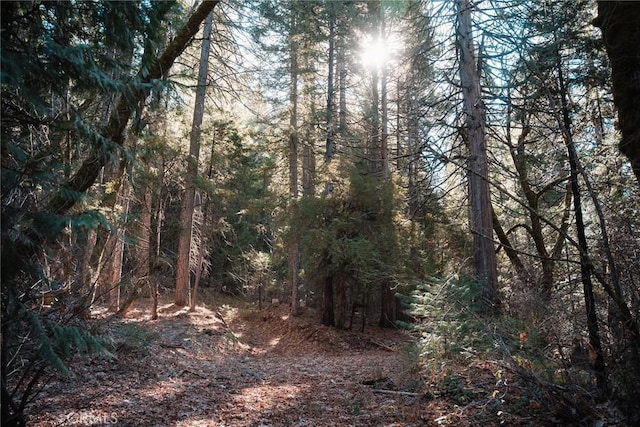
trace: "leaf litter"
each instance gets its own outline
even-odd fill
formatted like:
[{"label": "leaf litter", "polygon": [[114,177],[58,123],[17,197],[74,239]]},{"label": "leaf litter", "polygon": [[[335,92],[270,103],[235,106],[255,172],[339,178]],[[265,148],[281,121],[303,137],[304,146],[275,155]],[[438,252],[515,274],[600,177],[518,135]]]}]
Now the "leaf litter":
[{"label": "leaf litter", "polygon": [[[448,360],[442,370],[425,372],[418,360],[414,339],[405,331],[368,326],[364,332],[345,331],[320,325],[317,313],[306,308],[300,316],[291,317],[287,305],[272,305],[262,310],[239,300],[230,300],[216,308],[202,304],[194,313],[166,302],[160,309],[158,321],[148,321],[150,301],[141,298],[123,317],[109,317],[103,309],[94,311],[89,327],[111,337],[114,343],[116,359],[95,355],[75,358],[68,364],[74,374],[68,378],[52,374],[39,395],[27,408],[29,426],[173,426],[184,427],[209,426],[232,427],[319,426],[446,426],[505,425],[518,426],[563,424],[556,408],[542,407],[537,400],[523,399],[524,387],[517,376],[505,369],[500,361],[476,360],[455,365]],[[611,422],[618,418],[616,413],[603,416]],[[610,411],[611,407],[601,407],[600,412]]]}]

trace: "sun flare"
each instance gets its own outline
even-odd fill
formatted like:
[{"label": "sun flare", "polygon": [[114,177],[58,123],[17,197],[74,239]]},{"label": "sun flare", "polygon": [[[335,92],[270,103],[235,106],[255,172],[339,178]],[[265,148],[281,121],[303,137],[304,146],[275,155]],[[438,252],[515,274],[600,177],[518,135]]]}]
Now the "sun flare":
[{"label": "sun flare", "polygon": [[372,68],[381,68],[386,63],[389,56],[389,45],[382,39],[375,39],[373,40],[366,40],[363,44],[361,56],[362,56],[362,62],[364,66]]}]

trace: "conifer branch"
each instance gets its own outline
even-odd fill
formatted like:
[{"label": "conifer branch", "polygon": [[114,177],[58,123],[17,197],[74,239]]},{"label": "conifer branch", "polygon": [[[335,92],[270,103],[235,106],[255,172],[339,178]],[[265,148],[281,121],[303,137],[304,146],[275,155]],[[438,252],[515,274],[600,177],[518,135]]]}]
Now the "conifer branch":
[{"label": "conifer branch", "polygon": [[[136,78],[129,85],[129,93],[134,93],[134,100],[122,96],[119,100],[114,113],[110,118],[103,136],[118,146],[124,145],[126,127],[136,109],[136,105],[142,104],[150,92],[147,83],[165,76],[177,58],[186,48],[198,31],[201,24],[219,2],[219,0],[205,0],[196,10],[160,56],[147,68],[143,66],[139,71]],[[66,214],[80,199],[76,196],[83,193],[94,184],[103,166],[107,164],[110,158],[109,153],[102,150],[98,150],[85,160],[74,175],[62,186],[62,190],[53,196],[49,205],[49,211],[56,214]]]}]

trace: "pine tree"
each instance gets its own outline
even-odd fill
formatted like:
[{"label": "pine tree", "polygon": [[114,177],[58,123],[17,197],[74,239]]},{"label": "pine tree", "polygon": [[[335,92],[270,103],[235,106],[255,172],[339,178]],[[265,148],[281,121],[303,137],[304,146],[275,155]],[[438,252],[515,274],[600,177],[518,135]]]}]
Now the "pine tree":
[{"label": "pine tree", "polygon": [[210,48],[210,40],[213,23],[213,13],[210,13],[206,19],[203,31],[203,37],[197,83],[194,112],[190,138],[189,152],[187,165],[186,186],[180,217],[182,230],[180,235],[177,262],[176,277],[175,305],[186,306],[190,286],[191,258],[191,248],[193,232],[193,223],[195,191],[195,182],[198,175],[201,129],[204,113],[208,75]]}]

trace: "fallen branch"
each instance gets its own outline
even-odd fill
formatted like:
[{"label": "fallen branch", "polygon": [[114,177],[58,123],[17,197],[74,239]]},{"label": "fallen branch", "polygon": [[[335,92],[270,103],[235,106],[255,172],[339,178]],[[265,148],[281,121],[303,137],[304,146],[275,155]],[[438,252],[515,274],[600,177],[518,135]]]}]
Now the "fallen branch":
[{"label": "fallen branch", "polygon": [[159,345],[164,348],[180,348],[185,349],[184,345],[182,343],[178,344],[172,343],[160,342]]},{"label": "fallen branch", "polygon": [[412,392],[400,391],[381,389],[372,389],[373,393],[387,394],[402,395],[407,396],[420,397],[424,395],[424,393],[418,393]]},{"label": "fallen branch", "polygon": [[371,343],[388,351],[392,352],[396,352],[397,350],[382,343],[376,342],[378,341],[369,340]]},{"label": "fallen branch", "polygon": [[182,376],[184,374],[191,374],[197,377],[204,379],[208,379],[209,378],[205,376],[191,370],[185,369],[178,374],[178,377]]}]

